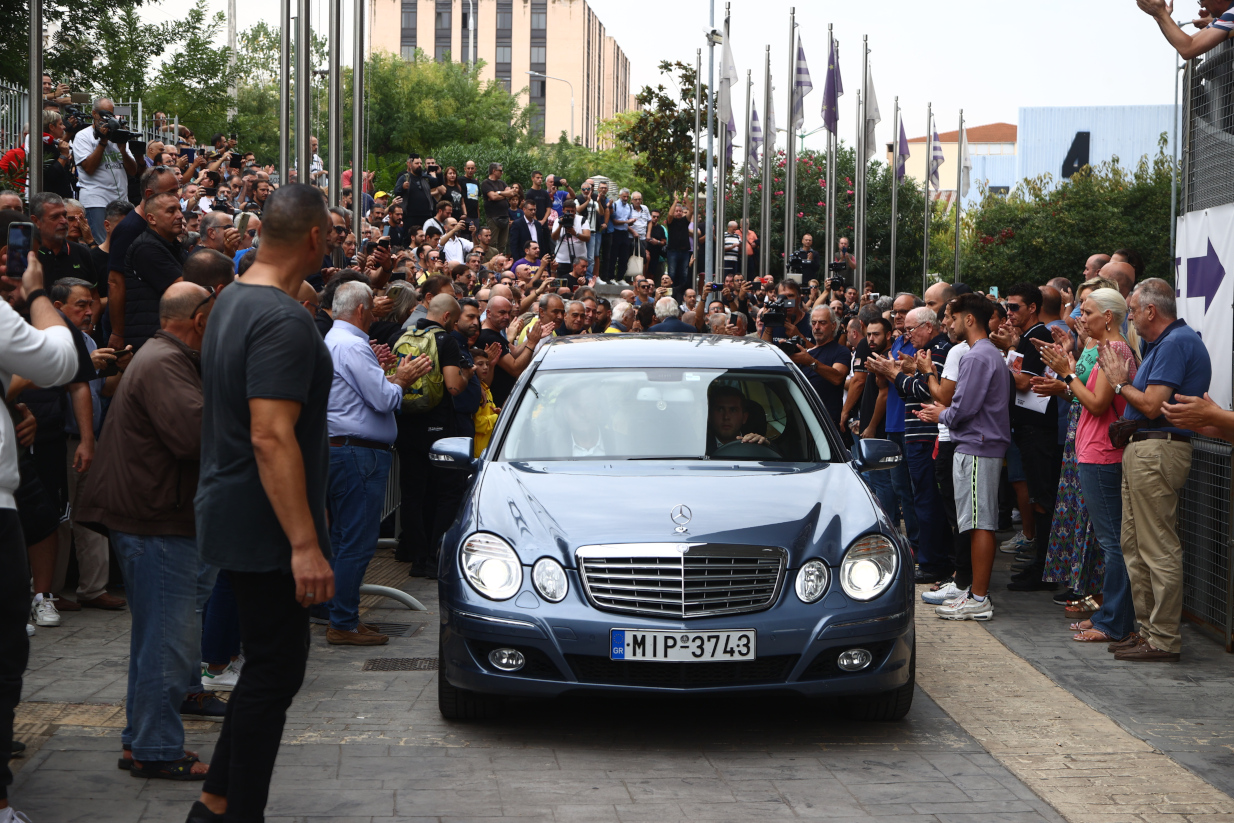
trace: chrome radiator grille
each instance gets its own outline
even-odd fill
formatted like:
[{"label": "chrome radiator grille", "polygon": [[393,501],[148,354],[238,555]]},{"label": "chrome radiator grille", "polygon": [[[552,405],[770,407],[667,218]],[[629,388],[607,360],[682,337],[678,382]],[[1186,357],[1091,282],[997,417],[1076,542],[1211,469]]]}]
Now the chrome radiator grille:
[{"label": "chrome radiator grille", "polygon": [[577,552],[580,574],[591,602],[602,610],[675,618],[688,618],[759,611],[770,607],[778,596],[786,562],[786,552],[781,548],[708,544],[646,544],[581,547]]}]

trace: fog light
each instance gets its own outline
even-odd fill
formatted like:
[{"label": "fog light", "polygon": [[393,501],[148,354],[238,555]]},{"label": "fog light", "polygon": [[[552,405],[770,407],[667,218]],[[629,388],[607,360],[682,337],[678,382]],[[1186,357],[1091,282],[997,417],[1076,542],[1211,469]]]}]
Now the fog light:
[{"label": "fog light", "polygon": [[866,649],[858,648],[848,650],[843,652],[838,656],[837,664],[842,670],[852,672],[859,671],[869,666],[872,661],[872,655]]},{"label": "fog light", "polygon": [[[491,651],[488,656],[488,660],[493,666],[502,671],[513,672],[520,670],[525,665],[525,658],[522,653],[514,649],[503,648]],[[867,664],[869,655],[867,654]]]}]

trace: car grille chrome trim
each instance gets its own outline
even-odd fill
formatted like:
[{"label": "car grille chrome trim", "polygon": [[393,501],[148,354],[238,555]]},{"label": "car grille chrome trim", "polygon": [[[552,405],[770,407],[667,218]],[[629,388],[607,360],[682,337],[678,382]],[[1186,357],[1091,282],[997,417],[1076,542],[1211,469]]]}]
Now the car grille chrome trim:
[{"label": "car grille chrome trim", "polygon": [[778,598],[784,580],[788,552],[781,547],[693,543],[660,543],[656,544],[612,544],[580,547],[575,553],[586,596],[596,608],[607,611],[663,617],[690,618],[754,612],[769,608]]}]

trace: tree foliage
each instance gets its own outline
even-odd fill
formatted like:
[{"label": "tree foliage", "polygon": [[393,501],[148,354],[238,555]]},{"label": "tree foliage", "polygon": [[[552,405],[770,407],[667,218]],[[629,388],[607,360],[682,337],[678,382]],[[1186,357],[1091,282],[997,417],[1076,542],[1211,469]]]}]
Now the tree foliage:
[{"label": "tree foliage", "polygon": [[226,15],[221,12],[209,17],[205,0],[198,0],[186,13],[184,23],[188,33],[184,40],[161,66],[156,79],[143,99],[147,107],[179,114],[182,123],[187,124],[201,140],[208,140],[212,133],[228,131],[227,109],[230,101],[229,89],[234,73],[230,51],[226,46],[216,47],[214,43],[226,22]]},{"label": "tree foliage", "polygon": [[[1040,283],[1059,275],[1075,280],[1090,254],[1132,248],[1143,256],[1147,276],[1173,280],[1173,265],[1169,245],[1169,219],[1171,196],[1171,158],[1165,154],[1166,136],[1162,134],[1156,157],[1143,156],[1132,169],[1123,165],[1118,158],[1094,167],[1086,167],[1070,179],[1055,183],[1050,175],[1020,182],[1008,197],[986,193],[979,207],[965,215],[961,231],[963,280],[976,288],[1003,287],[1025,279]],[[944,233],[948,242],[954,238],[954,229],[948,224]]]},{"label": "tree foliage", "polygon": [[[676,85],[675,93],[662,83],[655,87],[645,86],[635,98],[640,108],[613,136],[634,155],[634,171],[645,180],[655,182],[662,192],[682,191],[692,185],[692,170],[694,163],[695,91],[696,75],[695,68],[680,62],[661,61],[658,71]],[[705,84],[702,88],[703,107],[700,121],[706,124],[707,106],[711,104],[712,97]]]},{"label": "tree foliage", "polygon": [[[42,0],[43,16],[47,47],[43,52],[43,69],[59,82],[65,82],[80,90],[95,90],[94,79],[98,70],[98,60],[104,49],[101,21],[121,17],[125,11],[143,6],[147,0]],[[0,79],[23,86],[28,82],[29,64],[28,53],[29,3],[19,1],[4,4],[4,20],[10,35],[0,38]]]},{"label": "tree foliage", "polygon": [[168,48],[192,34],[189,19],[173,23],[142,23],[135,4],[123,5],[115,14],[103,16],[97,23],[96,35],[99,41],[98,59],[88,80],[91,85],[89,90],[107,94],[118,100],[135,101],[143,98],[150,86],[152,62]]}]

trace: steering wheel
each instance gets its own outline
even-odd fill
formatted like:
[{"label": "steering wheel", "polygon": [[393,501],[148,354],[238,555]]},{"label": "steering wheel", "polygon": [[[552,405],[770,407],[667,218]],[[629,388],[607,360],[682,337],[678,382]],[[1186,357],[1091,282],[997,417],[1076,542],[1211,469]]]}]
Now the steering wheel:
[{"label": "steering wheel", "polygon": [[724,458],[754,460],[780,460],[781,456],[776,450],[769,446],[756,443],[747,443],[740,440],[735,440],[719,446],[712,454],[712,458]]}]

